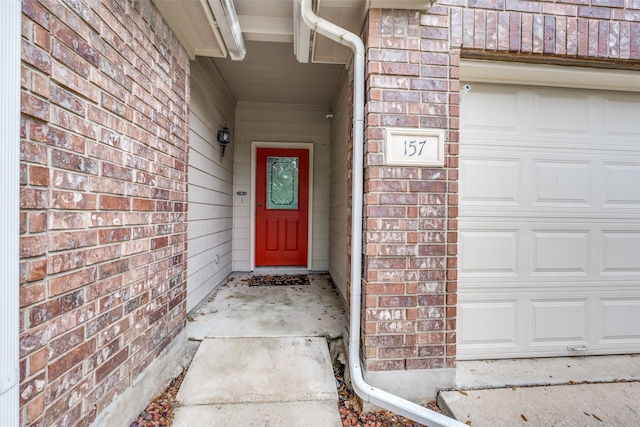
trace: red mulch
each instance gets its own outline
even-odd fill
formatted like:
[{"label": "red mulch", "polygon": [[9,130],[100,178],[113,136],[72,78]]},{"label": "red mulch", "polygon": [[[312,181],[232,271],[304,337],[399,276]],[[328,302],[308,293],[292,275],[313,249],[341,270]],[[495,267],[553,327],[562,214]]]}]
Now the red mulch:
[{"label": "red mulch", "polygon": [[157,397],[142,411],[138,417],[129,427],[143,427],[166,426],[172,426],[174,417],[173,408],[175,403],[177,394],[188,369],[184,369],[182,373],[172,381],[165,391],[161,395]]},{"label": "red mulch", "polygon": [[[351,389],[345,385],[343,374],[343,366],[339,364],[334,364],[334,372],[336,379],[339,383],[338,389],[339,399],[339,410],[343,426],[366,427],[425,427],[418,423],[396,414],[390,411],[382,411],[362,413],[360,402]],[[424,406],[430,409],[440,413],[442,412],[435,401],[431,401]]]}]

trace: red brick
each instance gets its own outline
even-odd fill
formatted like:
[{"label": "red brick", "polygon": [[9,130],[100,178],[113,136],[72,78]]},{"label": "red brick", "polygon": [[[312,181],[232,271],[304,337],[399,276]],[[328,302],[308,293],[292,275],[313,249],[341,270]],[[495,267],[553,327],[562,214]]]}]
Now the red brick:
[{"label": "red brick", "polygon": [[23,92],[21,94],[21,112],[25,114],[48,122],[50,113],[49,108],[49,104],[44,100],[28,94]]},{"label": "red brick", "polygon": [[71,129],[81,135],[91,139],[95,139],[98,129],[98,125],[90,120],[85,120],[85,119],[60,108],[52,104],[51,111],[51,123],[67,129]]},{"label": "red brick", "polygon": [[48,98],[50,95],[50,85],[48,77],[34,71],[31,75],[31,90],[37,95],[39,95],[44,98]]},{"label": "red brick", "polygon": [[74,231],[72,232],[59,232],[51,233],[49,240],[49,251],[56,251],[79,248],[96,245],[97,243],[97,236],[95,231]]},{"label": "red brick", "polygon": [[48,349],[49,351],[48,358],[52,360],[66,353],[81,344],[84,340],[84,332],[83,328],[78,328],[74,330],[53,340],[49,344]]},{"label": "red brick", "polygon": [[37,283],[20,286],[20,308],[25,307],[44,300],[45,298],[46,286],[44,282]]},{"label": "red brick", "polygon": [[48,301],[30,308],[29,312],[31,324],[34,325],[38,325],[59,315],[70,311],[81,306],[84,302],[84,299],[82,291],[77,291]]},{"label": "red brick", "polygon": [[379,298],[379,307],[413,307],[417,305],[417,297],[413,296],[384,296]]},{"label": "red brick", "polygon": [[109,177],[127,181],[132,181],[132,173],[131,169],[119,166],[110,163],[102,162],[102,176]]},{"label": "red brick", "polygon": [[51,58],[48,52],[35,46],[31,44],[27,41],[23,39],[22,42],[22,60],[31,65],[35,67],[46,74],[50,74],[52,69],[51,62]]},{"label": "red brick", "polygon": [[58,150],[53,150],[51,163],[53,167],[57,167],[68,170],[89,174],[98,174],[98,167],[97,162],[89,158]]},{"label": "red brick", "polygon": [[121,260],[113,261],[106,264],[101,265],[99,269],[99,278],[104,279],[114,275],[120,274],[129,270],[129,259],[123,259]]},{"label": "red brick", "polygon": [[33,165],[29,165],[28,169],[29,179],[29,184],[35,186],[49,186],[49,168]]},{"label": "red brick", "polygon": [[87,336],[92,336],[110,325],[115,323],[122,318],[122,306],[121,306],[99,316],[94,320],[87,323],[86,330]]},{"label": "red brick", "polygon": [[87,284],[95,282],[97,275],[97,269],[93,267],[59,277],[49,280],[49,294],[52,296],[60,295],[73,290],[81,288]]},{"label": "red brick", "polygon": [[62,88],[56,85],[51,85],[51,102],[52,102],[76,114],[82,116],[86,116],[86,105],[85,101]]},{"label": "red brick", "polygon": [[128,356],[128,348],[125,348],[98,368],[96,370],[96,381],[99,382],[103,380],[108,374],[112,372],[117,368],[124,363]]},{"label": "red brick", "polygon": [[101,247],[84,251],[85,264],[88,265],[99,263],[117,258],[122,254],[121,245],[115,244],[117,245],[105,246]]},{"label": "red brick", "polygon": [[87,287],[85,291],[86,299],[88,301],[94,300],[101,297],[120,290],[123,285],[123,275],[116,275],[108,278],[107,279],[101,280]]},{"label": "red brick", "polygon": [[47,351],[44,347],[43,349],[33,353],[29,356],[29,365],[30,373],[33,374],[44,368],[48,362]]},{"label": "red brick", "polygon": [[42,164],[46,164],[48,160],[47,155],[47,151],[45,147],[40,145],[25,141],[21,141],[20,150],[20,154],[22,162],[23,161]]},{"label": "red brick", "polygon": [[100,90],[90,82],[86,80],[62,64],[54,62],[51,67],[51,76],[60,84],[74,91],[95,102],[98,102]]},{"label": "red brick", "polygon": [[41,280],[46,276],[47,260],[37,260],[29,262],[28,266],[28,280],[31,281]]},{"label": "red brick", "polygon": [[81,212],[63,212],[53,211],[49,213],[49,230],[58,230],[62,229],[66,230],[71,229],[85,228],[86,224],[85,213]]},{"label": "red brick", "polygon": [[51,192],[52,197],[51,204],[51,208],[57,209],[91,210],[96,209],[97,195],[75,192],[57,191],[55,190]]},{"label": "red brick", "polygon": [[34,0],[22,0],[22,13],[29,17],[46,29],[49,29],[50,21],[50,13],[40,5],[38,1]]},{"label": "red brick", "polygon": [[29,220],[29,233],[39,233],[43,232],[47,230],[47,213],[43,212],[32,212],[28,214]]},{"label": "red brick", "polygon": [[87,358],[95,351],[96,347],[95,339],[89,339],[63,356],[59,359],[52,362],[48,365],[48,369],[49,381],[57,378],[73,367]]},{"label": "red brick", "polygon": [[45,396],[46,403],[50,403],[56,400],[66,392],[81,382],[83,377],[83,369],[82,364],[73,368],[49,384],[46,389]]},{"label": "red brick", "polygon": [[44,389],[44,386],[46,383],[45,373],[43,372],[38,375],[29,379],[30,380],[21,382],[20,387],[20,403],[22,406],[26,402],[35,398],[36,395],[41,393]]},{"label": "red brick", "polygon": [[77,153],[84,154],[85,150],[85,138],[72,134],[56,128],[50,127],[47,133],[47,143],[53,146],[77,152]]},{"label": "red brick", "polygon": [[88,43],[80,37],[76,33],[61,23],[56,19],[52,20],[51,31],[57,40],[61,41],[90,64],[96,67],[99,65],[99,59],[100,57],[97,51]]},{"label": "red brick", "polygon": [[20,334],[19,343],[20,357],[24,356],[33,352],[43,347],[47,344],[49,337],[48,328],[45,326],[37,328],[32,328],[28,331]]},{"label": "red brick", "polygon": [[99,199],[99,208],[103,210],[129,210],[131,205],[131,199],[125,197],[121,197],[101,195]]},{"label": "red brick", "polygon": [[46,253],[48,240],[47,236],[26,236],[20,238],[20,258],[27,258],[42,255]]}]

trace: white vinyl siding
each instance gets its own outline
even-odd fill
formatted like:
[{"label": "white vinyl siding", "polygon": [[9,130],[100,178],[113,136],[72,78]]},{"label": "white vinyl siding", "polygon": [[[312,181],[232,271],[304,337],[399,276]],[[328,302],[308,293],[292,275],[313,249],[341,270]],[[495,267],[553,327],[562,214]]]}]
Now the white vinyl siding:
[{"label": "white vinyl siding", "polygon": [[[312,218],[311,228],[312,232],[311,263],[308,269],[316,271],[327,271],[329,264],[328,238],[329,232],[329,203],[330,145],[329,141],[330,123],[326,116],[328,108],[322,106],[239,102],[236,111],[236,124],[237,133],[234,142],[235,157],[233,229],[233,271],[249,271],[253,268],[251,258],[251,150],[252,142],[278,142],[313,143],[314,147],[312,163],[313,171],[313,185]],[[246,195],[238,195],[238,192],[246,192]]]},{"label": "white vinyl siding", "polygon": [[458,356],[463,359],[628,353],[640,351],[640,143],[640,101],[637,95],[629,93],[528,86],[471,83],[472,89],[461,102],[460,180],[458,334]]},{"label": "white vinyl siding", "polygon": [[[210,59],[199,58],[191,63],[191,98],[188,179],[189,184],[188,217],[187,310],[191,310],[195,306],[221,283],[232,271],[232,204],[233,154],[235,138],[233,126],[235,110],[235,102],[217,76],[213,63]],[[226,149],[224,158],[220,158],[220,145],[217,141],[217,133],[225,124],[230,128],[232,142]]]},{"label": "white vinyl siding", "polygon": [[329,250],[329,271],[344,299],[348,299],[346,286],[347,282],[347,227],[349,215],[348,198],[348,154],[349,132],[351,128],[349,94],[350,90],[348,73],[344,72],[333,105],[333,117],[331,121],[331,176]]}]

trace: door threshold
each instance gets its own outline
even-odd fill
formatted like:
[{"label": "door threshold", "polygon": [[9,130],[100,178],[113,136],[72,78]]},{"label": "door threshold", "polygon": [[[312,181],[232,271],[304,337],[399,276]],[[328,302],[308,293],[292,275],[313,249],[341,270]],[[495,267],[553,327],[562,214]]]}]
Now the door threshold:
[{"label": "door threshold", "polygon": [[284,275],[305,275],[309,274],[309,269],[305,267],[288,267],[257,267],[253,269],[253,274],[260,275],[277,275],[275,274]]}]

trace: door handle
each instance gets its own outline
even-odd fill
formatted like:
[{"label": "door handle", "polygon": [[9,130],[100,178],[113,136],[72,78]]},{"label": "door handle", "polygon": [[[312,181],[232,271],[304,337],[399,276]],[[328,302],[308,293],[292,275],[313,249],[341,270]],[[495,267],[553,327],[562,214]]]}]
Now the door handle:
[{"label": "door handle", "polygon": [[257,207],[261,207],[261,203],[257,203]]}]

